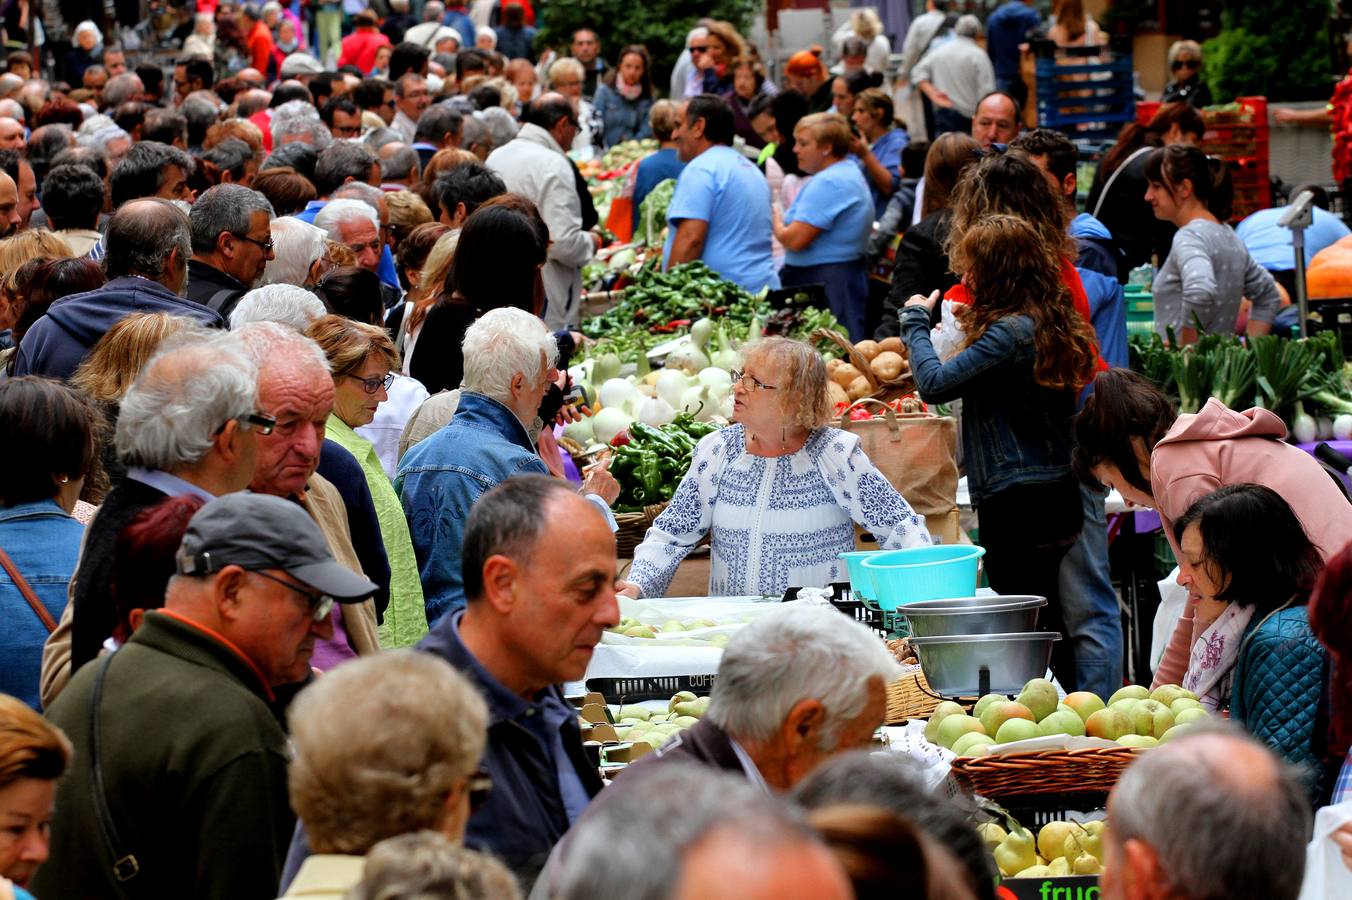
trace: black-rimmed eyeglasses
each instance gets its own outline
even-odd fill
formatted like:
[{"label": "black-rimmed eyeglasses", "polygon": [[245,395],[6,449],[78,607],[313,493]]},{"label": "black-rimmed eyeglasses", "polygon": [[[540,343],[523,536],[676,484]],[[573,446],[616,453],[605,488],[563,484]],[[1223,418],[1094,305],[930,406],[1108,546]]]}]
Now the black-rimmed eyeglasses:
[{"label": "black-rimmed eyeglasses", "polygon": [[364,378],[354,374],[348,374],[345,376],[361,382],[365,393],[370,394],[374,394],[383,387],[386,391],[391,387],[396,375],[392,372],[380,377]]},{"label": "black-rimmed eyeglasses", "polygon": [[253,244],[267,252],[273,252],[275,245],[274,241],[270,239],[262,241],[243,234],[230,233],[235,237]]},{"label": "black-rimmed eyeglasses", "polygon": [[282,585],[299,594],[307,600],[312,618],[316,622],[322,622],[328,617],[335,601],[331,596],[308,590],[288,580],[280,578],[258,570],[252,570],[252,574],[273,582]]}]

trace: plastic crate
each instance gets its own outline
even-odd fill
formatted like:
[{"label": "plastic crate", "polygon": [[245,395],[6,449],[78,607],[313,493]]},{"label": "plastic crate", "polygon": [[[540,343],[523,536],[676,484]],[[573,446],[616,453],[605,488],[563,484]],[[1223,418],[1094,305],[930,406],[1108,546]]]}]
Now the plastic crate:
[{"label": "plastic crate", "polygon": [[588,689],[602,694],[609,703],[623,704],[654,700],[667,700],[680,691],[688,691],[699,696],[709,695],[718,675],[711,673],[699,675],[611,678],[593,678],[586,681]]},{"label": "plastic crate", "polygon": [[1037,89],[1036,98],[1039,126],[1065,131],[1079,140],[1112,140],[1124,125],[1134,120],[1136,113],[1132,56],[1116,54],[1110,61],[1094,63],[1065,62],[1065,57],[1042,56],[1036,62]]},{"label": "plastic crate", "polygon": [[861,600],[830,600],[831,604],[834,608],[873,630],[881,637],[888,637],[888,630],[884,613],[878,608],[865,603]]}]

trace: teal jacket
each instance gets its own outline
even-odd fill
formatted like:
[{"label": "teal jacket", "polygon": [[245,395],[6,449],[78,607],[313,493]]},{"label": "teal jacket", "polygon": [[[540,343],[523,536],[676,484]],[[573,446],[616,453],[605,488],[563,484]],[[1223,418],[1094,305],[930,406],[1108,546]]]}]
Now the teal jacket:
[{"label": "teal jacket", "polygon": [[1311,630],[1305,604],[1283,609],[1265,619],[1257,615],[1246,631],[1234,675],[1230,710],[1231,717],[1285,760],[1306,770],[1307,782],[1312,797],[1323,796],[1327,787],[1325,765],[1317,749],[1319,715],[1328,672],[1326,652]]}]

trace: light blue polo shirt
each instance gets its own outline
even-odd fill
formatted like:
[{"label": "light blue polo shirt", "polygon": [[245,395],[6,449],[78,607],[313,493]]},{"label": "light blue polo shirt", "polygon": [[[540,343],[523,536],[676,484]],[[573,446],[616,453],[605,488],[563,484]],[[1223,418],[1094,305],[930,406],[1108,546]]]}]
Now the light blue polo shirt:
[{"label": "light blue polo shirt", "polygon": [[754,293],[766,287],[779,288],[779,281],[773,265],[771,197],[768,182],[754,164],[729,146],[718,145],[710,148],[689,162],[681,174],[667,212],[668,234],[663,253],[663,266],[667,264],[676,230],[681,220],[696,219],[708,222],[708,231],[700,260],[721,276]]},{"label": "light blue polo shirt", "polygon": [[803,267],[854,261],[864,256],[874,217],[874,206],[868,185],[856,164],[847,158],[835,163],[814,175],[805,185],[784,217],[785,225],[800,220],[822,231],[804,251],[786,251],[785,264]]}]

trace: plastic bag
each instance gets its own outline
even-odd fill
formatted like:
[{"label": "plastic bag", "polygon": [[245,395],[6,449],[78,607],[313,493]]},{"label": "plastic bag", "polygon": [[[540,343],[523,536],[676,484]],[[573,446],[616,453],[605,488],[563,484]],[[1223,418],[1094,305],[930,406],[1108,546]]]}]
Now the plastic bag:
[{"label": "plastic bag", "polygon": [[1175,567],[1168,577],[1159,581],[1158,586],[1161,599],[1153,624],[1150,667],[1152,671],[1156,670],[1173,635],[1179,619],[1185,612],[1188,600],[1188,590],[1177,583],[1179,568]]},{"label": "plastic bag", "polygon": [[1338,897],[1352,897],[1352,875],[1331,835],[1344,825],[1352,821],[1352,801],[1345,801],[1338,804],[1322,808],[1316,814],[1312,840],[1307,846],[1305,875],[1298,900],[1325,900]]},{"label": "plastic bag", "polygon": [[965,331],[956,316],[957,303],[951,300],[942,300],[941,305],[941,322],[931,333],[931,339],[935,350],[940,359],[946,362],[959,352],[965,338]]}]

